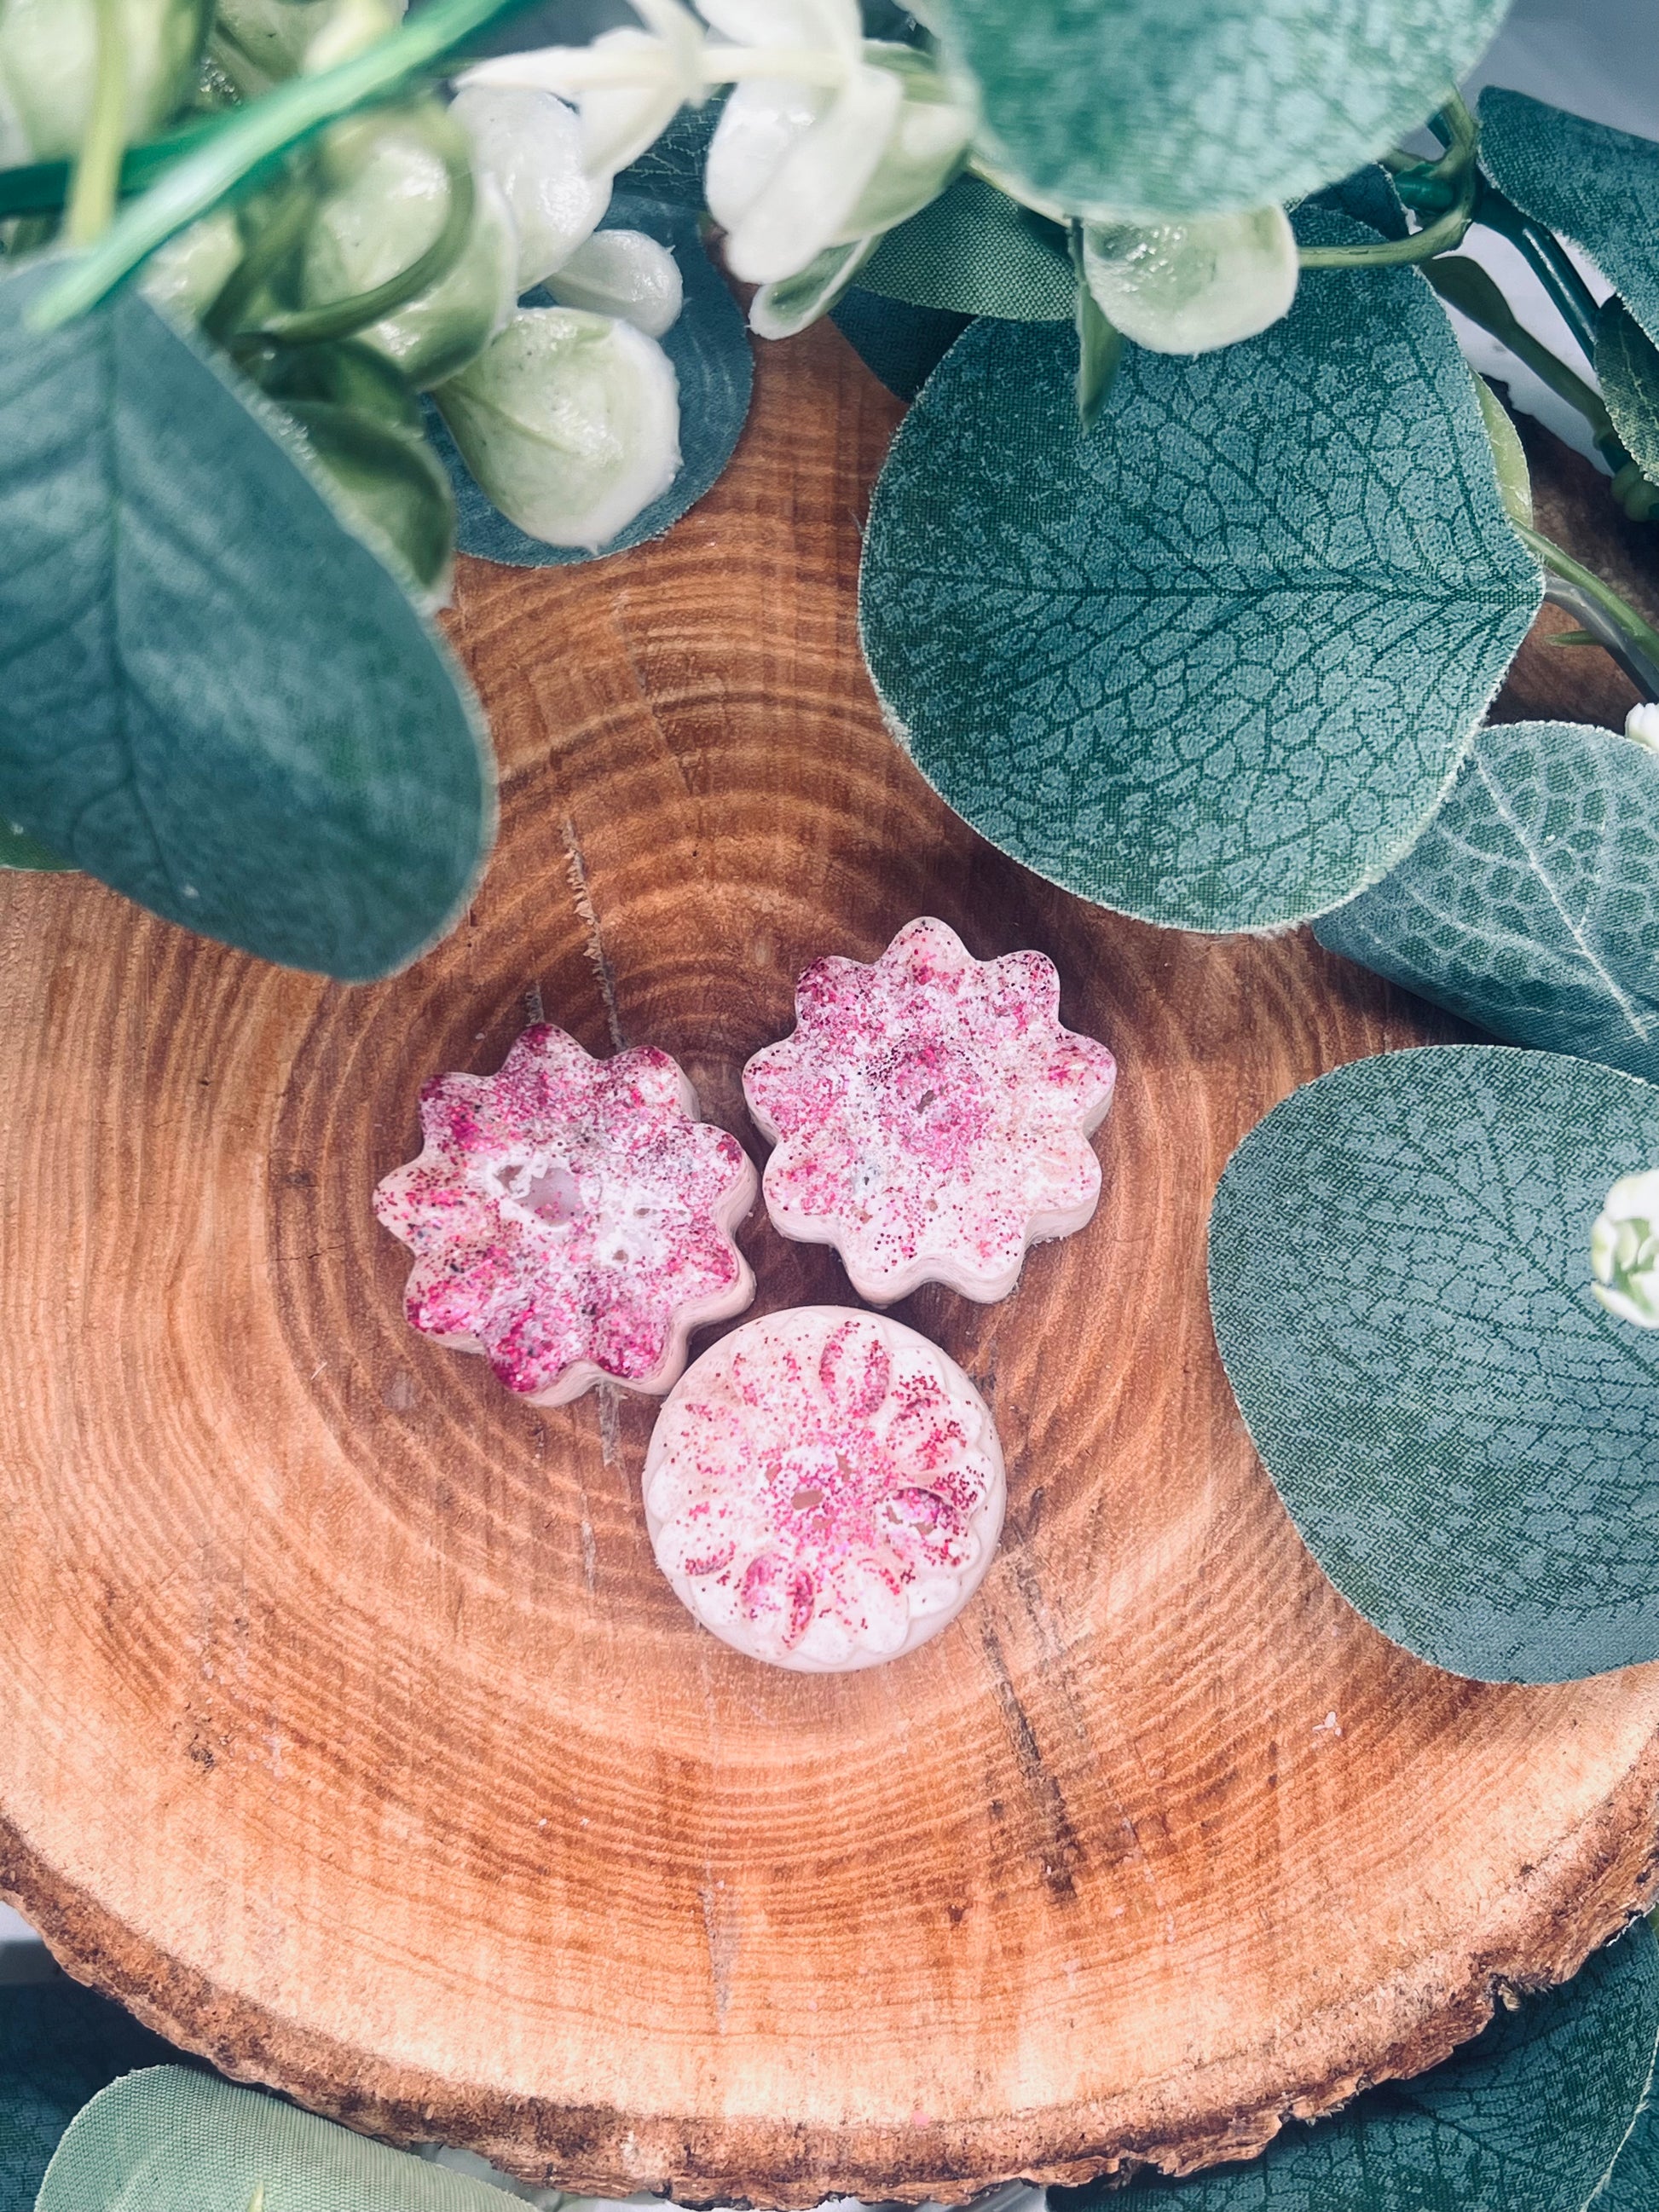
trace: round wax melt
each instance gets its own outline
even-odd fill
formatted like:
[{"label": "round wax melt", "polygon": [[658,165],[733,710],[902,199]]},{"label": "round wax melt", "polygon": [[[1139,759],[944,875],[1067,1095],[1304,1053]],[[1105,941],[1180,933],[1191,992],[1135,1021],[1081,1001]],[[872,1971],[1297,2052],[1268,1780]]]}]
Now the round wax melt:
[{"label": "round wax melt", "polygon": [[751,1058],[743,1080],[754,1121],[776,1145],[763,1176],[768,1212],[782,1235],[836,1246],[853,1285],[869,1302],[886,1304],[935,1279],[977,1301],[997,1301],[1014,1288],[1029,1244],[1080,1230],[1095,1212],[1102,1176],[1088,1137],[1109,1110],[1116,1066],[1106,1047],[1060,1026],[1058,975],[1051,961],[1035,951],[979,963],[944,922],[927,917],[908,923],[872,965],[828,956],[805,970],[796,988],[797,1030]]},{"label": "round wax melt", "polygon": [[894,1321],[842,1307],[787,1310],[747,1322],[699,1357],[669,1396],[653,1431],[641,1485],[655,1558],[684,1605],[720,1639],[757,1659],[799,1671],[851,1671],[912,1650],[956,1617],[985,1576],[1000,1531],[1005,1507],[1004,1461],[990,1413],[966,1375],[937,1346]]},{"label": "round wax melt", "polygon": [[506,1387],[538,1405],[562,1405],[605,1378],[641,1393],[665,1393],[683,1370],[691,1329],[740,1311],[752,1300],[755,1281],[732,1236],[757,1195],[755,1170],[735,1137],[696,1118],[696,1097],[679,1066],[663,1051],[635,1048],[598,1061],[562,1030],[543,1024],[525,1031],[495,1077],[447,1073],[427,1083],[419,1100],[425,1147],[417,1159],[386,1176],[374,1194],[377,1218],[417,1255],[404,1299],[410,1324],[452,1347],[483,1353]]}]

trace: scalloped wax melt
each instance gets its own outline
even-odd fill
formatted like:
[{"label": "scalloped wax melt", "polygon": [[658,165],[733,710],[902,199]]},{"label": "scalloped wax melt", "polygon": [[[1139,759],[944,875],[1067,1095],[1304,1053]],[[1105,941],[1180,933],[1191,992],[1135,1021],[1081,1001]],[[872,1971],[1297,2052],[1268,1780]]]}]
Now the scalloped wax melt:
[{"label": "scalloped wax melt", "polygon": [[1104,1117],[1113,1096],[1116,1064],[1105,1046],[1060,1025],[1058,973],[1045,955],[1026,951],[979,963],[944,922],[922,917],[904,927],[874,964],[829,956],[809,966],[798,982],[796,1031],[751,1058],[743,1082],[752,1118],[776,1146],[765,1168],[763,1188],[773,1223],[786,1237],[836,1246],[854,1288],[871,1303],[886,1304],[935,1279],[977,1301],[997,1301],[1014,1288],[1029,1244],[1080,1230],[1095,1213],[1102,1176],[1088,1136]]},{"label": "scalloped wax melt", "polygon": [[417,1255],[404,1297],[410,1323],[453,1348],[483,1353],[507,1388],[538,1405],[562,1405],[604,1379],[647,1395],[666,1392],[684,1368],[691,1329],[740,1311],[752,1300],[755,1279],[732,1234],[756,1197],[755,1170],[734,1136],[696,1119],[696,1097],[678,1064],[659,1049],[630,1049],[597,1061],[561,1029],[544,1024],[526,1030],[494,1077],[449,1073],[429,1080],[420,1096],[423,1152],[382,1180],[374,1194],[377,1218]]},{"label": "scalloped wax melt", "polygon": [[912,1650],[952,1620],[984,1578],[1000,1532],[1006,1500],[1003,1456],[990,1413],[966,1375],[933,1343],[887,1317],[833,1306],[779,1311],[747,1322],[700,1356],[669,1395],[652,1433],[641,1485],[657,1562],[693,1615],[720,1639],[762,1662],[805,1672],[853,1671]]}]

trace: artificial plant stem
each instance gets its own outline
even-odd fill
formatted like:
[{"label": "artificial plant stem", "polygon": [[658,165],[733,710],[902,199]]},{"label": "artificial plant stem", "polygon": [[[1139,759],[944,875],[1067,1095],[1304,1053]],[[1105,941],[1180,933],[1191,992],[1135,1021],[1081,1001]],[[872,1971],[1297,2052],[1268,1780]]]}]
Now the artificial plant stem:
[{"label": "artificial plant stem", "polygon": [[[1553,542],[1533,528],[1517,522],[1511,526],[1547,571],[1570,584],[1607,617],[1621,637],[1656,675],[1659,675],[1659,633],[1614,590]],[[1648,678],[1650,689],[1655,677]]]},{"label": "artificial plant stem", "polygon": [[230,116],[210,140],[170,168],[143,197],[126,209],[93,247],[73,261],[35,302],[28,319],[37,328],[52,328],[94,307],[171,235],[203,215],[257,170],[345,112],[396,90],[410,78],[435,65],[463,39],[524,3],[524,0],[431,0],[429,4],[369,47],[329,70],[291,79]]},{"label": "artificial plant stem", "polygon": [[1480,266],[1456,258],[1426,262],[1422,272],[1440,295],[1503,344],[1587,420],[1598,445],[1614,436],[1610,417],[1600,395],[1519,322],[1496,284],[1482,269],[1480,281],[1453,281]]},{"label": "artificial plant stem", "polygon": [[1451,250],[1461,242],[1473,219],[1476,194],[1476,173],[1471,169],[1464,177],[1457,203],[1447,213],[1421,230],[1401,240],[1381,240],[1374,245],[1303,248],[1298,252],[1298,263],[1304,270],[1398,265],[1420,263]]},{"label": "artificial plant stem", "polygon": [[1474,219],[1511,240],[1525,258],[1588,361],[1594,362],[1599,309],[1574,264],[1553,234],[1528,218],[1507,198],[1483,179]]},{"label": "artificial plant stem", "polygon": [[122,0],[95,0],[96,70],[91,111],[70,187],[65,235],[71,246],[89,246],[108,229],[114,215],[125,143],[127,93],[127,57]]}]

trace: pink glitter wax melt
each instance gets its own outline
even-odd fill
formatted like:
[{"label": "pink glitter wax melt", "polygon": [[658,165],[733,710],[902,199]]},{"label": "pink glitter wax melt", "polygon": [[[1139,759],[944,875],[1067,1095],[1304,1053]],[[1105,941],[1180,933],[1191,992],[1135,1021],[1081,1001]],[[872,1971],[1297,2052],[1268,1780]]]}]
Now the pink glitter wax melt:
[{"label": "pink glitter wax melt", "polygon": [[757,1659],[801,1672],[849,1671],[875,1665],[913,1649],[952,1620],[983,1579],[1000,1533],[1006,1498],[1002,1454],[989,1412],[963,1371],[932,1342],[887,1317],[835,1307],[806,1307],[753,1319],[701,1355],[670,1395],[653,1428],[641,1485],[657,1562],[693,1615],[723,1641]]},{"label": "pink glitter wax melt", "polygon": [[539,1405],[564,1404],[603,1379],[650,1395],[665,1392],[683,1370],[691,1329],[742,1310],[753,1298],[754,1279],[732,1234],[755,1200],[755,1171],[735,1137],[696,1118],[696,1097],[679,1066],[664,1051],[634,1048],[597,1061],[561,1029],[544,1024],[526,1030],[495,1076],[444,1073],[424,1085],[419,1103],[425,1147],[417,1159],[386,1176],[374,1194],[377,1218],[417,1255],[404,1298],[411,1325],[454,1348],[483,1353],[507,1388]]},{"label": "pink glitter wax melt", "polygon": [[1058,973],[1043,954],[1025,951],[981,963],[944,922],[922,917],[904,927],[874,964],[824,957],[806,969],[797,986],[797,1030],[750,1060],[743,1085],[753,1119],[776,1146],[764,1170],[763,1191],[773,1224],[787,1237],[836,1245],[854,1289],[872,1304],[890,1304],[931,1279],[978,1301],[997,1301],[1014,1288],[1029,1244],[1081,1229],[1097,1209],[1101,1170],[1087,1137],[1107,1114],[1116,1066],[1106,1047],[1060,1025]]}]

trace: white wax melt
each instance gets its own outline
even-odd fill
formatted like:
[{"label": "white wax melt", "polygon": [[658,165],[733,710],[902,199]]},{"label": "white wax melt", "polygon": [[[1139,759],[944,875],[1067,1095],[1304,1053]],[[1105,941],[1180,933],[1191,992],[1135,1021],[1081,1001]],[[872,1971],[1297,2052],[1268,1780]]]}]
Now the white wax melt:
[{"label": "white wax melt", "polygon": [[978,1301],[997,1301],[1014,1288],[1030,1243],[1066,1235],[1087,1224],[1097,1205],[1102,1176],[1088,1137],[1109,1110],[1116,1066],[1106,1047],[1060,1025],[1058,973],[1045,955],[1025,951],[981,963],[943,921],[922,917],[904,927],[874,964],[829,956],[808,967],[797,985],[797,1030],[750,1060],[743,1082],[752,1118],[775,1145],[762,1188],[774,1225],[790,1238],[835,1245],[857,1292],[873,1304],[888,1304],[933,1279]]},{"label": "white wax melt", "polygon": [[756,1659],[803,1672],[852,1671],[912,1650],[956,1618],[981,1582],[997,1544],[1005,1510],[1004,1461],[990,1413],[964,1372],[931,1341],[888,1318],[832,1306],[785,1310],[747,1322],[699,1357],[670,1395],[653,1428],[641,1485],[655,1558],[683,1602],[714,1636]]},{"label": "white wax melt", "polygon": [[757,1195],[755,1170],[734,1136],[696,1119],[698,1103],[688,1079],[665,1052],[636,1048],[597,1061],[562,1030],[542,1024],[525,1031],[495,1077],[448,1073],[427,1083],[419,1102],[425,1147],[417,1159],[386,1176],[374,1194],[377,1218],[417,1255],[404,1298],[410,1325],[453,1348],[483,1353],[505,1386],[538,1405],[562,1405],[605,1379],[644,1394],[665,1393],[683,1370],[691,1329],[742,1310],[752,1299],[755,1280],[732,1235]]}]

